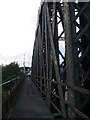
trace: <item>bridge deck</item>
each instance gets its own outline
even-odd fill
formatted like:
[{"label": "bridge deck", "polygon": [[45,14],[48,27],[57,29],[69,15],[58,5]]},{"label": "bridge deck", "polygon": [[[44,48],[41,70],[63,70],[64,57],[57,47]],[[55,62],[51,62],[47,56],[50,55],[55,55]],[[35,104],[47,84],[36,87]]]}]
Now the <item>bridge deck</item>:
[{"label": "bridge deck", "polygon": [[15,118],[49,118],[53,119],[53,115],[52,115],[42,99],[39,94],[36,88],[33,83],[28,76],[26,80],[25,80],[22,92],[17,100],[17,101],[13,109],[12,116],[10,117]]}]

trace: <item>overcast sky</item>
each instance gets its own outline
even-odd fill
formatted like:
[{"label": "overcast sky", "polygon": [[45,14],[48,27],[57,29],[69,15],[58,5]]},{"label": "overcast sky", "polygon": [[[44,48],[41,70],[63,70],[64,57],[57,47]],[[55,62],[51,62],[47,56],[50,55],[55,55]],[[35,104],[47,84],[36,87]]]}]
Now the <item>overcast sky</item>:
[{"label": "overcast sky", "polygon": [[0,0],[0,64],[7,64],[12,61],[19,61],[17,62],[21,65],[23,65],[24,53],[25,55],[26,65],[30,65],[32,54],[34,41],[35,35],[36,26],[37,22],[38,8],[39,10],[40,2],[42,0]]}]

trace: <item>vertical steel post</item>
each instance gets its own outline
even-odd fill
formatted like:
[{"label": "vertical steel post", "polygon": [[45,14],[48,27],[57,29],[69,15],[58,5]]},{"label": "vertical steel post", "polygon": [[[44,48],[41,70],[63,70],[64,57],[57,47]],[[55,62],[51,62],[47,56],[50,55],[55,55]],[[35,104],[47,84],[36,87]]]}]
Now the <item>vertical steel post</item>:
[{"label": "vertical steel post", "polygon": [[[60,82],[60,77],[58,63],[57,58],[54,45],[53,35],[50,22],[50,18],[48,6],[47,7],[47,14],[48,22],[48,26],[50,37],[50,41],[51,45],[52,55],[54,66],[56,78],[57,82]],[[60,84],[58,84],[58,88],[59,96],[62,100],[60,100],[61,110],[63,116],[65,119],[67,115],[66,114],[65,104],[62,102],[63,98],[63,94],[62,87],[61,88]]]},{"label": "vertical steel post", "polygon": [[[70,6],[68,5],[71,5],[67,2],[64,2],[64,8],[63,6],[64,12],[64,27],[65,31],[66,43],[66,69],[67,83],[68,84],[72,86],[73,86],[75,81],[74,72],[74,63],[73,58],[74,60],[73,55],[73,49],[72,42],[72,38],[71,34],[72,34],[71,28],[70,13]],[[75,106],[75,93],[74,92],[76,91],[69,89],[68,90],[68,98],[69,102]],[[69,106],[68,108],[68,117],[71,118],[75,118],[75,114]]]}]

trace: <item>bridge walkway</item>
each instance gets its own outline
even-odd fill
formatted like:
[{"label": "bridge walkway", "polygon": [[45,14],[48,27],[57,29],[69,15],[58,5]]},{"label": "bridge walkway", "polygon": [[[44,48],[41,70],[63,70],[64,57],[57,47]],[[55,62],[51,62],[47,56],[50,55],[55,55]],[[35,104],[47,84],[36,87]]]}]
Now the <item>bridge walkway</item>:
[{"label": "bridge walkway", "polygon": [[30,77],[29,78],[28,76],[24,82],[23,88],[21,93],[19,97],[16,102],[14,107],[13,110],[11,117],[12,118],[49,118],[49,119],[51,118],[53,120],[54,118],[52,114],[49,110],[42,98],[41,99],[40,95],[37,90],[34,84],[31,80]]}]

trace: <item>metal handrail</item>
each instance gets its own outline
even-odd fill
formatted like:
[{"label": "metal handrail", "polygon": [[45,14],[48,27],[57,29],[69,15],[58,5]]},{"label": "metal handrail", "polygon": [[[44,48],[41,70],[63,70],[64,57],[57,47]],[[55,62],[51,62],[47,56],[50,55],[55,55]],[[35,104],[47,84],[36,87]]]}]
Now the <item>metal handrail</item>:
[{"label": "metal handrail", "polygon": [[1,84],[0,83],[0,87],[9,83],[16,80],[17,79],[21,77],[23,76],[21,76],[19,77],[17,77],[7,81]]},{"label": "metal handrail", "polygon": [[[17,93],[18,95],[17,91],[21,89],[20,88],[21,84],[24,79],[24,76],[22,75],[13,79],[9,80],[8,81],[1,84],[0,83],[0,88],[2,85],[2,87],[8,84],[8,85],[10,89],[9,88],[9,93],[5,95],[2,96],[2,105],[1,103],[0,107],[2,107],[2,118],[5,119],[7,118],[12,107],[17,97]],[[11,82],[16,81],[14,84]]]},{"label": "metal handrail", "polygon": [[[68,86],[66,87],[69,89],[71,89],[76,91],[90,96],[90,90],[83,88],[75,86],[72,86],[62,82],[58,82],[45,78],[44,77],[32,74],[30,75],[33,77],[40,78],[44,80],[48,80],[47,81],[52,83],[55,84],[59,84],[64,87]],[[52,93],[54,92],[50,91],[48,87],[42,84],[41,82],[37,81],[37,83],[39,83],[43,85],[41,86],[43,86],[50,92],[51,92],[51,94],[52,94],[58,99],[59,99],[67,105],[76,113],[82,118],[88,118],[88,116],[87,116],[83,113],[77,108],[67,100],[61,99],[59,96],[59,95]],[[48,98],[46,93],[44,93],[46,92],[42,90],[42,93],[46,96],[47,100],[51,103],[58,113],[60,113],[61,112],[55,104]],[[42,89],[40,86],[37,86],[37,88]]]},{"label": "metal handrail", "polygon": [[[53,81],[52,79],[48,79],[41,76],[35,75],[33,74],[32,76],[46,80],[49,82],[51,82],[55,84],[59,84],[64,87],[66,87],[66,86],[70,89],[72,89],[81,93],[83,93],[89,95],[90,95],[90,90],[80,87],[73,85],[75,86],[71,85],[61,82]],[[37,81],[40,83],[42,82]]]}]

